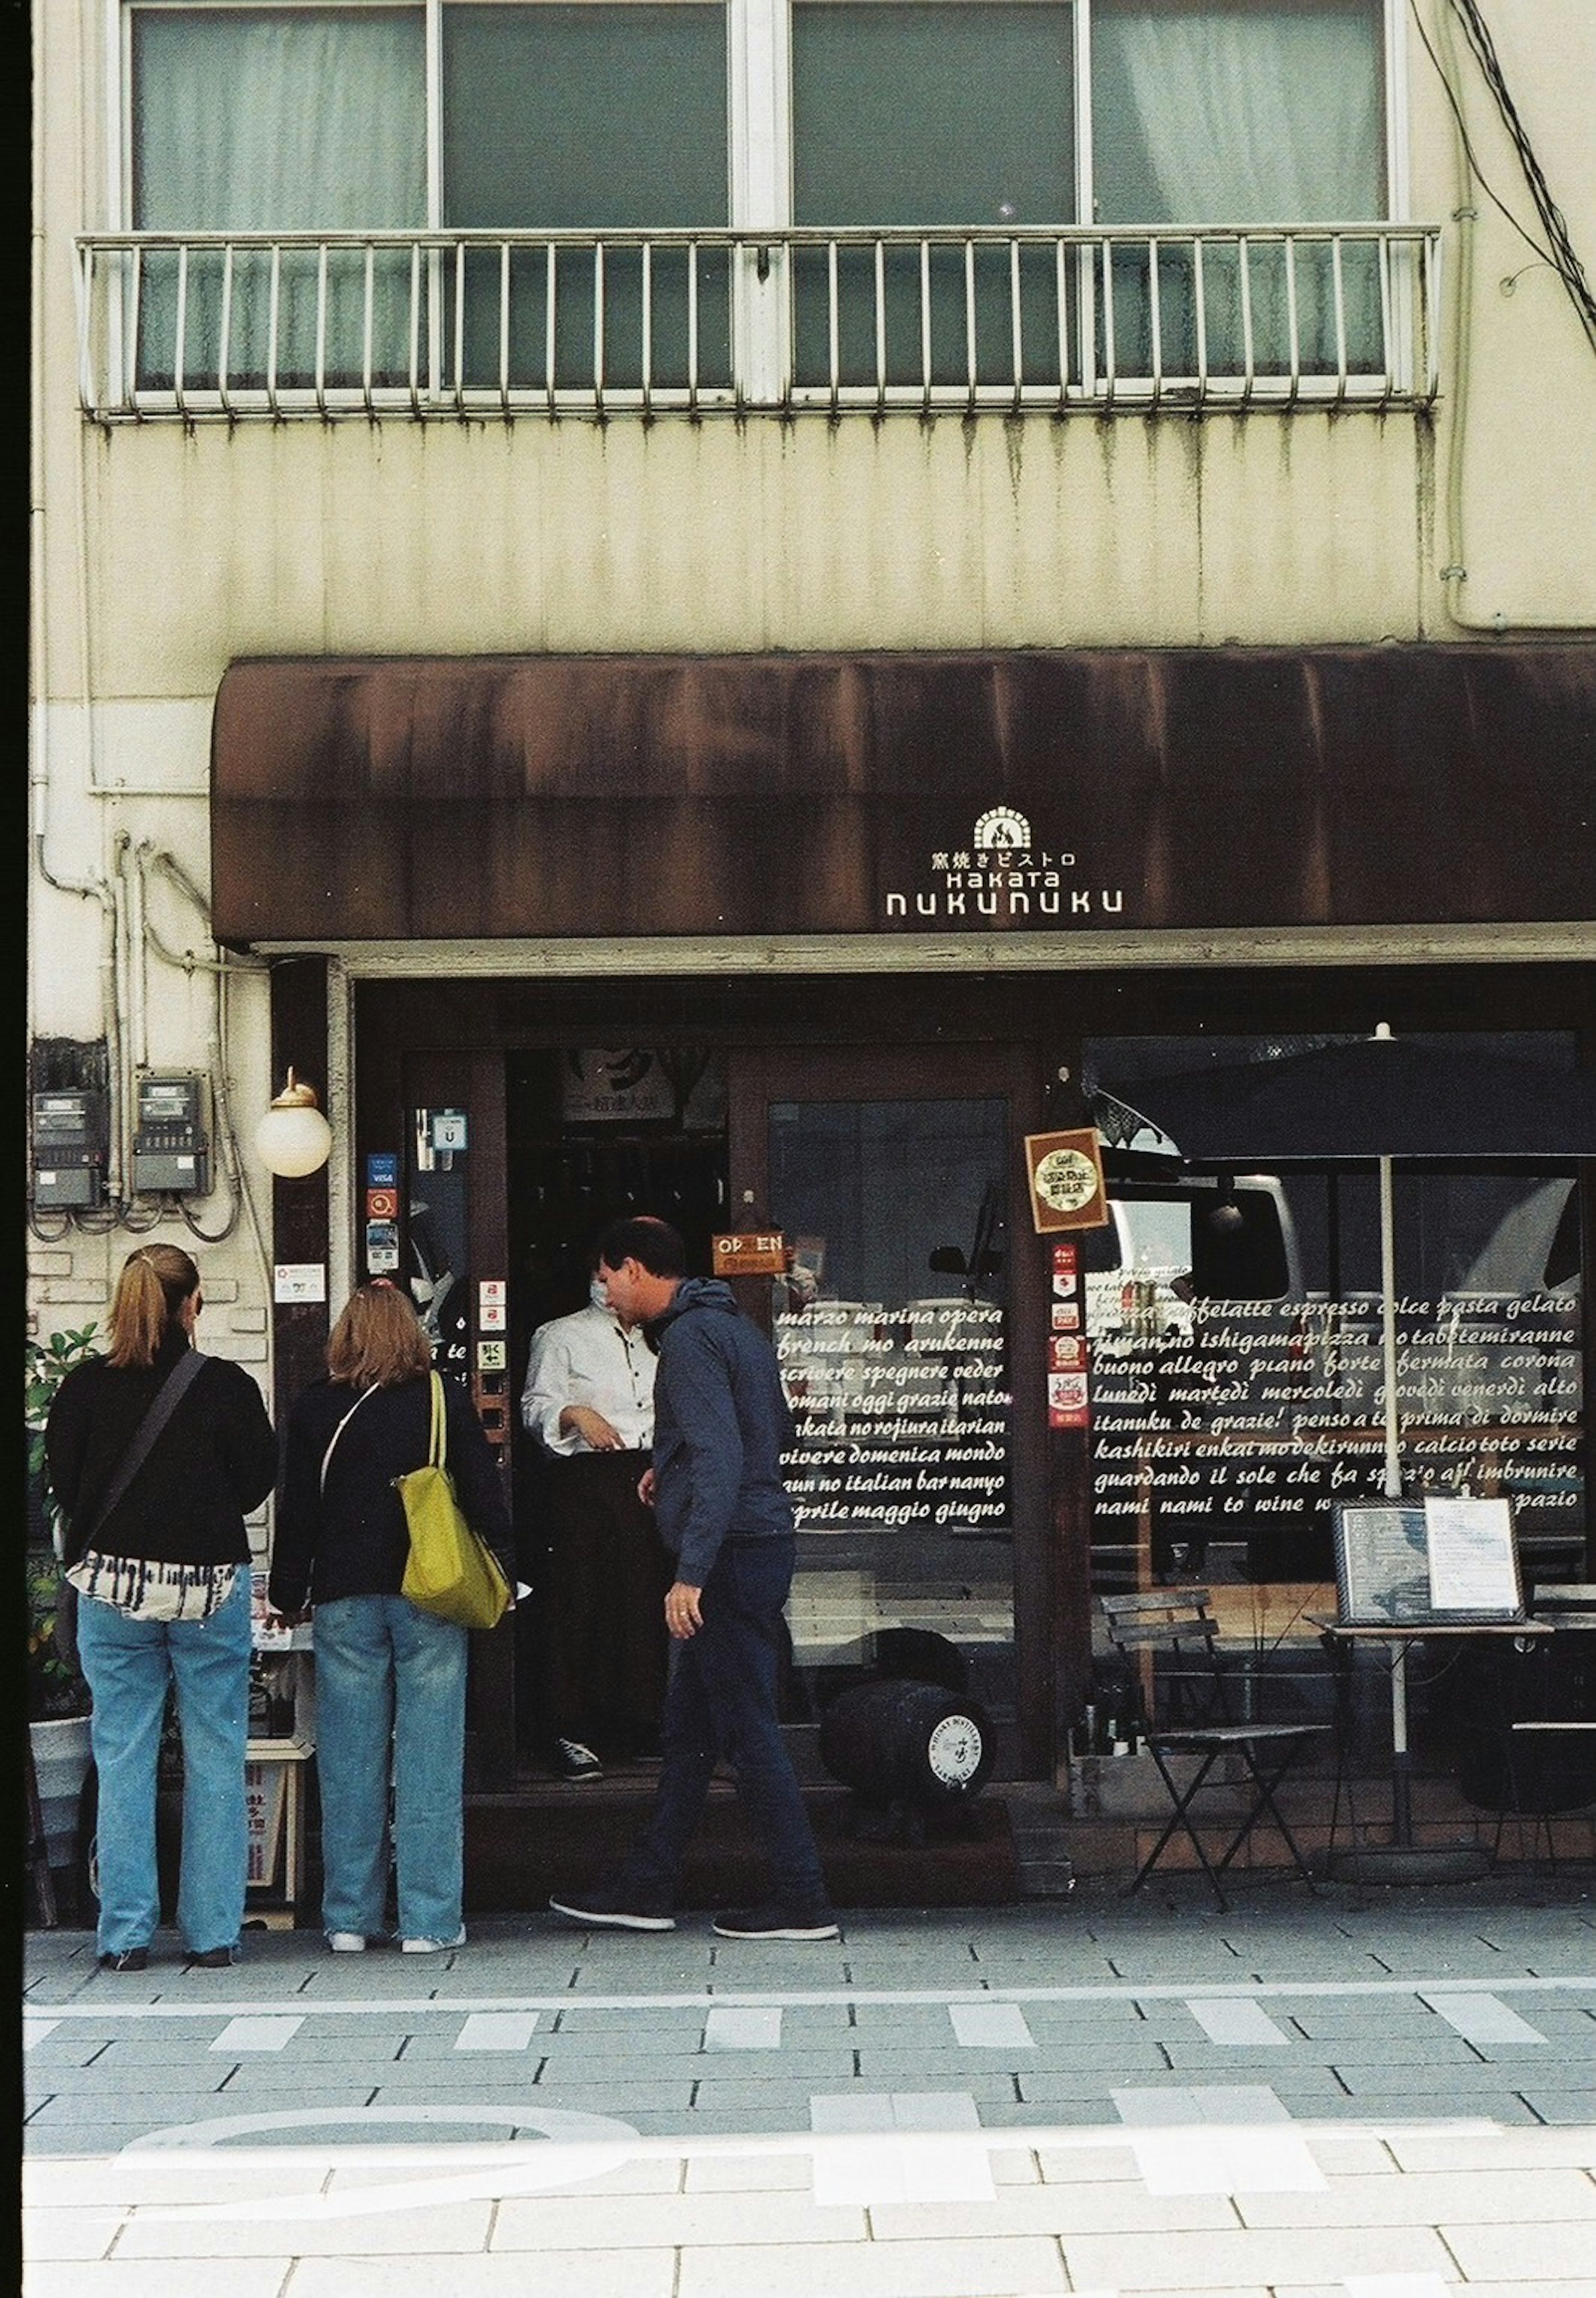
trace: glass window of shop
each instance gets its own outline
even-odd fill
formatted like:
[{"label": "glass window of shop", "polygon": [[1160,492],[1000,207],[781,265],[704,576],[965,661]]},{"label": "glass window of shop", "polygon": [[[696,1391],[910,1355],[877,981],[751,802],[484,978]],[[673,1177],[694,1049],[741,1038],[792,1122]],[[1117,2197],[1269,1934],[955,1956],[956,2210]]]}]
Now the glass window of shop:
[{"label": "glass window of shop", "polygon": [[773,1336],[798,1431],[787,1473],[798,1512],[798,1558],[790,1616],[798,1682],[819,1692],[826,1668],[856,1666],[888,1630],[943,1639],[961,1657],[969,1688],[998,1723],[1014,1716],[1013,1486],[1005,1259],[1007,1106],[1004,1100],[774,1102],[769,1116],[770,1204],[795,1255],[791,1278],[774,1283]]},{"label": "glass window of shop", "polygon": [[[1280,1632],[1334,1590],[1332,1505],[1380,1491],[1384,1465],[1381,1250],[1377,1171],[1373,1164],[1292,1164],[1270,1171],[1197,1172],[1114,1184],[1112,1226],[1082,1237],[1091,1357],[1094,1583],[1100,1592],[1193,1578],[1231,1591],[1230,1605]],[[1574,1166],[1460,1161],[1397,1163],[1393,1180],[1399,1419],[1405,1490],[1503,1496],[1511,1500],[1524,1581],[1582,1578],[1586,1505],[1579,1463],[1583,1406],[1580,1325],[1584,1293]],[[1087,1055],[1091,1079],[1118,1112],[1135,1104],[1137,1080],[1199,1065],[1265,1058],[1264,1039],[1096,1041]],[[1477,1041],[1517,1059],[1571,1062],[1569,1040],[1527,1035]],[[1139,1150],[1159,1147],[1151,1129],[1134,1137]]]}]

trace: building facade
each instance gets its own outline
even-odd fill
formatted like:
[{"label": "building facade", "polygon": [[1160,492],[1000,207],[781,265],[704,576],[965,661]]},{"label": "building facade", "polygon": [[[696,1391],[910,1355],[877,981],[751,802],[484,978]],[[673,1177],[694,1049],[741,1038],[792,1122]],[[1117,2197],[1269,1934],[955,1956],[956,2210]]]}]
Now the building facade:
[{"label": "building facade", "polygon": [[[706,1267],[717,1235],[780,1232],[792,1273],[738,1280],[780,1346],[800,1418],[792,1721],[812,1730],[825,1681],[891,1625],[947,1635],[996,1722],[1002,1777],[1057,1779],[1094,1696],[1093,1593],[1199,1567],[1228,1591],[1232,1632],[1284,1652],[1331,1566],[1328,1510],[1377,1472],[1370,1316],[1380,1285],[1372,1168],[1315,1150],[1250,1178],[1138,1161],[1142,1081],[1391,1029],[1564,1068],[1596,1063],[1596,556],[1591,552],[1596,314],[1576,251],[1596,248],[1596,23],[1572,0],[54,0],[37,10],[29,1299],[40,1334],[93,1319],[137,1234],[198,1241],[224,1338],[285,1410],[352,1281],[388,1270],[412,1283],[500,1448],[537,1581],[536,1498],[514,1409],[533,1326],[579,1301],[595,1228],[629,1207],[675,1218]],[[1478,1156],[1463,1124],[1446,1154],[1397,1177],[1412,1478],[1510,1496],[1535,1568],[1587,1579],[1589,1178],[1554,1140],[1512,1163]],[[509,1630],[476,1655],[475,1782],[502,1797],[537,1781],[536,1682]],[[1032,1221],[1026,1140],[1094,1126],[1108,1148],[1113,1219],[1063,1236]],[[321,1095],[334,1149],[313,1176],[273,1181],[252,1137],[290,1066]]]}]

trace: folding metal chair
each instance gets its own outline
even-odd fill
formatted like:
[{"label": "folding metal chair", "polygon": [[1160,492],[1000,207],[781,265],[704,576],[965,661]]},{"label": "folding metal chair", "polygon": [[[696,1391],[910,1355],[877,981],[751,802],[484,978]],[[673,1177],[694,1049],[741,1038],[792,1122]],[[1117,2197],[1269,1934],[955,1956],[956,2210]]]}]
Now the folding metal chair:
[{"label": "folding metal chair", "polygon": [[[1112,1644],[1128,1659],[1139,1715],[1137,1722],[1174,1805],[1172,1816],[1129,1889],[1138,1889],[1179,1831],[1188,1839],[1222,1910],[1228,1905],[1220,1880],[1266,1814],[1286,1844],[1297,1871],[1317,1896],[1316,1879],[1275,1801],[1276,1791],[1312,1740],[1331,1728],[1317,1722],[1261,1723],[1232,1717],[1225,1674],[1215,1646],[1219,1632],[1207,1589],[1170,1589],[1100,1600]],[[1210,1859],[1194,1822],[1193,1806],[1222,1757],[1238,1757],[1251,1790],[1250,1806],[1217,1862]],[[1197,1758],[1195,1773],[1183,1786],[1169,1759],[1185,1756]],[[1160,1657],[1170,1664],[1161,1674],[1154,1673]]]}]

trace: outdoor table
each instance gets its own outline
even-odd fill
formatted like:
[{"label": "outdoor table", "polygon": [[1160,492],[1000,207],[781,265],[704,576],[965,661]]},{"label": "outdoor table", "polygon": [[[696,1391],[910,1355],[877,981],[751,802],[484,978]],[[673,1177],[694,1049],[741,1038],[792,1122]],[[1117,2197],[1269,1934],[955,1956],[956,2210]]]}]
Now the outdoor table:
[{"label": "outdoor table", "polygon": [[1311,1616],[1313,1624],[1332,1640],[1355,1647],[1358,1642],[1380,1642],[1391,1649],[1392,1764],[1392,1839],[1385,1846],[1353,1846],[1344,1853],[1330,1855],[1331,1873],[1346,1881],[1390,1883],[1475,1880],[1490,1871],[1491,1858],[1484,1845],[1418,1845],[1413,1840],[1409,1735],[1407,1668],[1409,1649],[1415,1641],[1476,1637],[1542,1638],[1556,1633],[1551,1623],[1534,1619],[1452,1621],[1443,1616],[1402,1622],[1351,1623],[1322,1616]]}]

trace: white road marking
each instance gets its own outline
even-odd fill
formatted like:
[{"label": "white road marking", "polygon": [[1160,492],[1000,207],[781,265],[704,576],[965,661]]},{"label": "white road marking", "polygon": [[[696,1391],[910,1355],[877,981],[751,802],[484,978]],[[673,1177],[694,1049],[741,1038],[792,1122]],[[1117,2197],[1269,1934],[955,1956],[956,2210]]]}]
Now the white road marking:
[{"label": "white road marking", "polygon": [[781,2008],[734,2006],[712,2008],[706,2016],[702,2047],[707,2051],[773,2050],[781,2046]]},{"label": "white road marking", "polygon": [[540,2021],[538,2012],[526,2013],[472,2013],[465,2020],[453,2046],[459,2052],[525,2052]]},{"label": "white road marking", "polygon": [[25,2013],[23,2018],[23,2051],[30,2050],[45,2038],[62,2023],[58,2017],[43,2017]]},{"label": "white road marking", "polygon": [[1242,1998],[1189,1998],[1186,2007],[1212,2043],[1238,2047],[1289,2046],[1289,2038],[1256,2002]]},{"label": "white road marking", "polygon": [[1421,1994],[1421,1997],[1443,2021],[1468,2042],[1484,2049],[1497,2046],[1547,2048],[1549,2038],[1497,1997],[1494,1992],[1449,1996]]},{"label": "white road marking", "polygon": [[1035,2041],[1021,2009],[1017,2004],[997,2001],[984,2003],[965,2003],[949,2005],[949,2016],[957,2041],[966,2047],[1035,2049]]},{"label": "white road marking", "polygon": [[263,2015],[243,2015],[232,2018],[209,2046],[212,2052],[231,2053],[275,2052],[284,2049],[303,2024],[302,2016]]},{"label": "white road marking", "polygon": [[[744,2162],[811,2153],[819,2186],[822,2163],[840,2167],[857,2159],[863,2139],[856,2130],[644,2137],[622,2122],[583,2113],[517,2110],[513,2124],[500,2106],[290,2111],[169,2128],[97,2159],[155,2178],[164,2170],[189,2178],[197,2154],[215,2150],[231,2175],[259,2178],[260,2195],[234,2202],[158,2208],[143,2200],[123,2205],[121,2215],[167,2222],[342,2218],[430,2207],[438,2203],[570,2190],[626,2162]],[[1005,2126],[917,2131],[894,2123],[889,2141],[905,2157],[918,2154],[932,2199],[950,2196],[945,2169],[955,2154],[1026,2148],[1051,2153],[1121,2152],[1134,2139],[1125,2125]],[[234,2141],[290,2129],[492,2124],[543,2131],[543,2139],[416,2144],[374,2139],[250,2145]],[[1452,2139],[1526,2135],[1483,2117],[1421,2122],[1402,2117],[1372,2121],[1336,2120],[1293,2125],[1293,2135],[1343,2145],[1349,2137]],[[339,2173],[385,2170],[393,2181],[377,2187],[307,2192]],[[276,2191],[289,2176],[298,2181],[294,2193]],[[906,2113],[926,2102],[905,2100]],[[892,2198],[872,2191],[872,2203]]]},{"label": "white road marking", "polygon": [[[988,1988],[900,1989],[834,1988],[581,1996],[582,2009],[629,2012],[672,2009],[707,2011],[717,2006],[765,2005],[795,2008],[858,2005],[881,2006],[947,2006],[965,2003],[1068,2004],[1187,2002],[1195,1993],[1190,1980],[1176,1984],[1123,1983],[1052,1987],[1010,1986]],[[1235,1982],[1203,1988],[1203,2000],[1423,1998],[1432,2008],[1442,1996],[1480,1994],[1480,1980],[1414,1978],[1382,1980]],[[484,1997],[428,1996],[374,2000],[299,1998],[302,2016],[374,2017],[569,2010],[574,2000],[568,1990],[552,1994]],[[62,2020],[203,2020],[215,2017],[215,2007],[168,2001],[112,2005],[107,1995],[94,1993],[87,2000],[40,2003],[37,2011]],[[1491,1979],[1494,1996],[1574,1992],[1596,2000],[1596,1979],[1585,1974]],[[237,2015],[274,2015],[281,2010],[279,1999],[235,2005]]]},{"label": "white road marking", "polygon": [[810,2100],[812,2130],[818,2135],[848,2135],[851,2143],[841,2148],[816,2147],[814,2159],[814,2199],[817,2204],[882,2205],[894,2203],[991,2201],[996,2197],[988,2150],[998,2134],[982,2132],[973,2096],[970,2093],[817,2095]]},{"label": "white road marking", "polygon": [[1135,2134],[1130,2140],[1147,2191],[1155,2195],[1323,2191],[1327,2181],[1278,2096],[1266,2086],[1189,2087],[1115,2088],[1112,2094],[1117,2109]]},{"label": "white road marking", "polygon": [[[230,2142],[270,2132],[352,2128],[362,2130],[457,2124],[540,2130],[538,2141],[511,2140],[491,2148],[428,2149],[438,2163],[470,2162],[467,2171],[427,2178],[412,2173],[397,2184],[316,2195],[269,2195],[243,2202],[140,2211],[140,2217],[178,2221],[348,2218],[430,2206],[445,2202],[565,2189],[605,2175],[627,2162],[638,2136],[633,2127],[615,2118],[542,2107],[459,2107],[418,2103],[408,2105],[284,2110],[166,2128],[127,2146],[117,2160],[141,2165],[160,2155],[193,2158],[194,2153],[226,2149],[229,2163],[240,2159]],[[330,2153],[329,2167],[359,2168],[362,2149],[341,2146]],[[420,2149],[382,2150],[381,2159],[412,2158]]]}]

